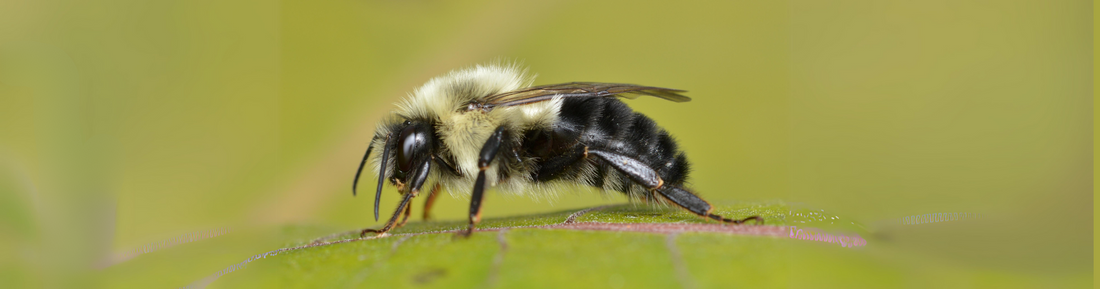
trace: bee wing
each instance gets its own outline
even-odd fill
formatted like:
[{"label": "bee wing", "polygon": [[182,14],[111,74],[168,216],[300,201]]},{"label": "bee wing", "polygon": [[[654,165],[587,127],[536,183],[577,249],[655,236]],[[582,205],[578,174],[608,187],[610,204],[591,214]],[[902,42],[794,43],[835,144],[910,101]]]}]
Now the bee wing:
[{"label": "bee wing", "polygon": [[482,103],[489,107],[522,105],[550,100],[555,97],[571,98],[578,97],[606,97],[615,96],[634,99],[642,95],[652,96],[676,102],[688,102],[690,98],[681,94],[684,90],[645,86],[630,84],[583,82],[572,82],[570,83],[556,84],[536,86],[489,96],[482,99]]}]

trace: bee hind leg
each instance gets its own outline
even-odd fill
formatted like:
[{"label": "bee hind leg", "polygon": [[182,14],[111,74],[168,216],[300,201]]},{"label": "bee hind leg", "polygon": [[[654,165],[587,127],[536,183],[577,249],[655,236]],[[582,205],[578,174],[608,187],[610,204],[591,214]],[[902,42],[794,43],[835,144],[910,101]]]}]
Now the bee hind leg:
[{"label": "bee hind leg", "polygon": [[741,224],[749,220],[756,220],[758,224],[763,222],[762,217],[754,216],[739,220],[730,219],[711,213],[713,207],[706,201],[687,190],[678,186],[670,184],[665,184],[657,172],[640,161],[630,157],[608,151],[588,149],[588,154],[593,155],[627,176],[635,182],[649,189],[658,193],[666,199],[686,210],[700,216],[722,222],[728,223]]},{"label": "bee hind leg", "polygon": [[739,220],[726,218],[722,216],[710,213],[714,209],[709,203],[683,188],[676,186],[669,185],[656,189],[658,193],[679,206],[691,212],[703,217],[726,223],[741,224],[749,220],[755,220],[758,224],[763,223],[764,219],[758,216],[753,216]]}]

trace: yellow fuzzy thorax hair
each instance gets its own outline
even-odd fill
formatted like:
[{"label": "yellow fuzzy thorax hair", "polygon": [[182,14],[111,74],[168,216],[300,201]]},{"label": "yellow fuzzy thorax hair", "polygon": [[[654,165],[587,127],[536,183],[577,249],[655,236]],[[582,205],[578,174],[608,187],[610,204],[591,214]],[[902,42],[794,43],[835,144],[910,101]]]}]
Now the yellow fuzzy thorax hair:
[{"label": "yellow fuzzy thorax hair", "polygon": [[[443,176],[438,169],[432,169],[428,183],[441,183],[451,194],[467,195],[473,186],[474,178],[478,171],[477,160],[482,146],[497,127],[504,126],[511,131],[523,131],[533,128],[548,127],[556,121],[563,101],[559,98],[526,105],[495,108],[487,111],[466,109],[470,103],[488,96],[530,87],[535,77],[526,75],[526,70],[514,65],[490,64],[456,70],[432,79],[396,104],[398,109],[379,125],[373,145],[382,148],[393,124],[409,120],[429,121],[443,144],[442,154],[456,161],[455,166],[463,174],[461,178]],[[523,177],[514,177],[502,182],[498,181],[497,165],[493,164],[486,172],[488,184],[503,191],[521,194],[528,190],[547,191],[554,189],[533,183]],[[380,155],[371,157],[370,164],[378,174]],[[387,164],[386,172],[392,172],[392,164]]]}]

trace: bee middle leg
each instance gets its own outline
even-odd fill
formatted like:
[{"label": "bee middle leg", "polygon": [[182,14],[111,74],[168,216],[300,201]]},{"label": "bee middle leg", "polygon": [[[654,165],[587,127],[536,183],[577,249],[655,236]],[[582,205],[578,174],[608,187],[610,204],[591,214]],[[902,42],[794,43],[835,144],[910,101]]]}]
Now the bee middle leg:
[{"label": "bee middle leg", "polygon": [[505,127],[498,127],[482,147],[479,156],[478,164],[479,170],[471,196],[469,223],[467,230],[458,234],[468,238],[472,233],[476,225],[480,221],[481,205],[486,184],[486,179],[485,172],[495,158],[504,141],[506,133]]},{"label": "bee middle leg", "polygon": [[589,149],[587,153],[595,156],[630,178],[635,182],[659,194],[673,203],[697,215],[721,222],[740,224],[750,220],[756,220],[758,224],[764,221],[760,216],[754,216],[739,220],[730,219],[711,213],[713,207],[706,201],[685,189],[671,184],[665,184],[657,172],[642,162],[630,157],[607,151]]},{"label": "bee middle leg", "polygon": [[431,220],[430,212],[437,197],[438,197],[439,191],[441,189],[441,185],[437,183],[433,187],[426,198],[424,205],[423,214],[423,220]]}]

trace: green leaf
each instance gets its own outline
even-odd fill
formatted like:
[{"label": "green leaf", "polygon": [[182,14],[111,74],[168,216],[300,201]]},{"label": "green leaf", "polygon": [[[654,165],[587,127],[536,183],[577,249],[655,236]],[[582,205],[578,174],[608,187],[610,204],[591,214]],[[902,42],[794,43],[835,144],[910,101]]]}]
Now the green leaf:
[{"label": "green leaf", "polygon": [[[225,288],[461,288],[683,288],[894,287],[950,287],[955,286],[1040,287],[1052,284],[1067,286],[1082,285],[1088,275],[1056,280],[1043,275],[1013,274],[973,269],[959,264],[945,264],[893,248],[888,240],[878,238],[862,224],[819,210],[794,207],[784,203],[735,203],[716,206],[716,212],[735,219],[758,215],[766,220],[764,225],[721,225],[675,208],[622,205],[484,220],[470,238],[457,237],[454,233],[466,227],[464,221],[412,222],[383,236],[359,238],[358,231],[343,231],[313,226],[286,226],[275,231],[241,231],[208,243],[143,256],[108,269],[110,287],[150,287],[167,281],[196,287]],[[868,243],[843,246],[839,243],[805,239],[827,235],[869,238]],[[161,270],[168,265],[181,269],[169,276]],[[241,250],[269,245],[270,252]],[[242,261],[226,262],[226,255],[232,255]],[[190,283],[182,282],[179,276],[190,276]],[[284,247],[270,245],[283,239]],[[801,228],[803,238],[792,235]],[[198,267],[206,268],[204,273],[195,273]]]},{"label": "green leaf", "polygon": [[[565,224],[702,224],[710,226],[722,226],[675,208],[656,209],[646,206],[621,205],[580,210],[486,220],[479,225],[480,231],[468,239],[459,238],[452,232],[465,228],[465,222],[414,222],[393,231],[389,237],[312,247],[280,254],[281,261],[259,269],[252,267],[246,270],[264,271],[269,270],[282,279],[278,284],[290,288],[374,287],[393,288],[420,286],[439,287],[560,288],[564,286],[585,286],[623,288],[671,288],[694,278],[681,274],[689,272],[673,250],[695,251],[677,244],[677,240],[696,237],[645,232],[590,230],[561,227]],[[770,221],[764,227],[774,230],[786,219],[787,206],[783,204],[743,204],[724,207],[716,212],[738,218],[759,215]],[[215,282],[213,286],[231,288],[256,286],[251,280],[264,278],[255,275],[234,273]],[[355,239],[357,232],[348,232],[326,238],[330,240]],[[771,240],[775,237],[739,237],[722,234],[727,238]],[[637,226],[626,230],[647,230]],[[303,240],[300,245],[311,243]]]}]

